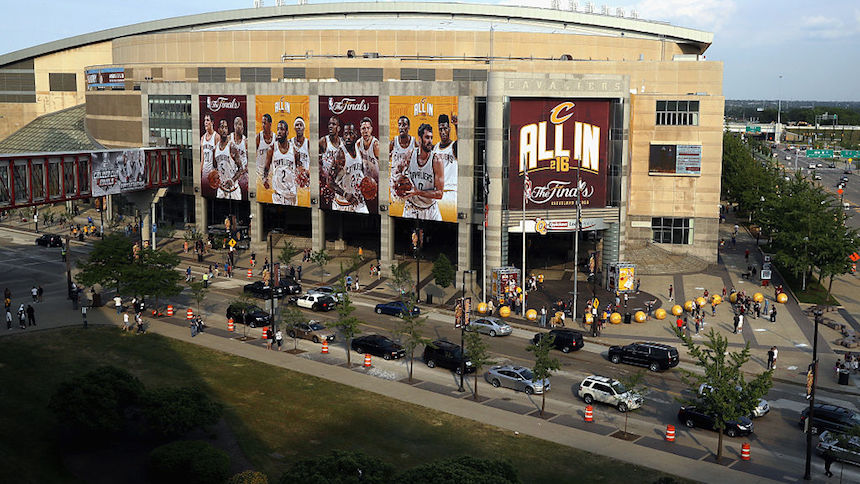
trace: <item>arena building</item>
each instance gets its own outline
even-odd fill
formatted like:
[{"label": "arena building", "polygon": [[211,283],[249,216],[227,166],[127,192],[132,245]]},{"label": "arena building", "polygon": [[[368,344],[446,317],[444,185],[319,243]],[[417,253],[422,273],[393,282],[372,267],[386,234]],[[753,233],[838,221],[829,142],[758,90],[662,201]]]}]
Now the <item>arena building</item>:
[{"label": "arena building", "polygon": [[384,270],[399,255],[411,255],[413,231],[423,232],[425,257],[446,252],[461,270],[520,265],[523,235],[527,239],[528,267],[572,268],[577,206],[581,207],[580,263],[601,266],[618,262],[648,264],[670,253],[713,263],[717,258],[723,114],[722,63],[704,60],[714,34],[621,15],[464,3],[369,2],[263,7],[170,18],[72,37],[0,56],[0,138],[8,137],[39,116],[85,103],[85,129],[104,148],[175,146],[182,148],[182,187],[172,187],[159,203],[159,218],[195,224],[202,232],[233,215],[249,224],[252,242],[263,242],[270,230],[307,237],[312,248],[360,246],[377,254]]}]

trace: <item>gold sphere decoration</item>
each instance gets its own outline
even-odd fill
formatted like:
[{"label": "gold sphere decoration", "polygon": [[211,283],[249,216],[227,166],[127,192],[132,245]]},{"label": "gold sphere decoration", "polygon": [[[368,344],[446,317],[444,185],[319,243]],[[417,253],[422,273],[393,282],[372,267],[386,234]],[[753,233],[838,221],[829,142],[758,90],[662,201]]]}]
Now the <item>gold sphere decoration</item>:
[{"label": "gold sphere decoration", "polygon": [[610,322],[613,324],[620,324],[622,320],[622,315],[616,312],[613,312],[610,316]]},{"label": "gold sphere decoration", "polygon": [[664,320],[667,316],[667,312],[664,308],[660,308],[656,310],[654,315],[657,320]]},{"label": "gold sphere decoration", "polygon": [[530,321],[535,321],[537,318],[537,311],[534,309],[530,309],[526,311],[526,318]]},{"label": "gold sphere decoration", "polygon": [[674,305],[671,309],[671,313],[676,316],[680,316],[682,314],[683,310],[681,306],[679,305]]},{"label": "gold sphere decoration", "polygon": [[506,318],[510,316],[511,312],[511,311],[510,307],[506,306],[502,306],[499,310],[499,314],[502,318]]},{"label": "gold sphere decoration", "polygon": [[637,311],[634,315],[634,320],[638,323],[644,323],[646,320],[646,314],[642,311]]}]

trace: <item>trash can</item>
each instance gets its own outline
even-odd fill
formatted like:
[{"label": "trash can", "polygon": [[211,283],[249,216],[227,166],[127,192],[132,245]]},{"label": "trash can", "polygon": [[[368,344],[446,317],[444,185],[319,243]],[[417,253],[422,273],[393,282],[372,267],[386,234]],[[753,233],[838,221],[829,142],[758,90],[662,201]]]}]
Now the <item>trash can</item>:
[{"label": "trash can", "polygon": [[632,318],[630,313],[628,311],[624,316],[624,323],[627,324],[631,324]]},{"label": "trash can", "polygon": [[841,385],[848,385],[849,383],[849,371],[847,370],[842,369],[838,370],[838,384]]}]

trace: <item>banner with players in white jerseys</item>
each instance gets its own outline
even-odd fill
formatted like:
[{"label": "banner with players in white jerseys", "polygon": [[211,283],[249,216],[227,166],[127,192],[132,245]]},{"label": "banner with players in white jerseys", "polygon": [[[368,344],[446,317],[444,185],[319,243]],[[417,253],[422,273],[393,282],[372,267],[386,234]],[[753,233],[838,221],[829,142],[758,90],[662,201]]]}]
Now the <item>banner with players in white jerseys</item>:
[{"label": "banner with players in white jerseys", "polygon": [[247,124],[247,105],[245,96],[231,95],[211,95],[201,94],[199,98],[201,181],[201,193],[203,197],[233,200],[248,200],[248,146],[245,128]]},{"label": "banner with players in white jerseys", "polygon": [[346,212],[361,213],[378,213],[379,154],[380,150],[378,138],[378,96],[324,96],[320,95],[319,102],[320,203],[322,208]]},{"label": "banner with players in white jerseys", "polygon": [[458,102],[456,96],[390,96],[389,130],[391,141],[389,147],[390,171],[390,202],[389,213],[393,216],[450,222],[457,222],[458,136],[457,129],[458,119],[457,114]]},{"label": "banner with players in white jerseys", "polygon": [[256,95],[255,111],[257,132],[253,134],[256,141],[256,181],[257,193],[256,197],[259,202],[293,206],[310,207],[309,138],[308,120],[309,116],[309,96],[300,96]]},{"label": "banner with players in white jerseys", "polygon": [[92,196],[97,197],[116,194],[144,189],[146,185],[145,160],[146,152],[142,149],[95,152],[92,155]]}]

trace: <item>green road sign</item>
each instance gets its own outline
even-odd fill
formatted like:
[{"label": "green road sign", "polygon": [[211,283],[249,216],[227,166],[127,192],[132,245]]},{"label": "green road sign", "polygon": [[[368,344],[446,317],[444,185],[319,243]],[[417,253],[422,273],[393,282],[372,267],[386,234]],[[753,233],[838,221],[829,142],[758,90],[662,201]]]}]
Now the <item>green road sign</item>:
[{"label": "green road sign", "polygon": [[841,157],[844,158],[854,158],[852,159],[860,158],[860,150],[842,150],[841,153]]},{"label": "green road sign", "polygon": [[809,158],[833,158],[833,150],[829,149],[807,149],[805,156]]},{"label": "green road sign", "polygon": [[761,127],[759,126],[746,126],[746,132],[749,133],[760,133],[761,131]]}]

